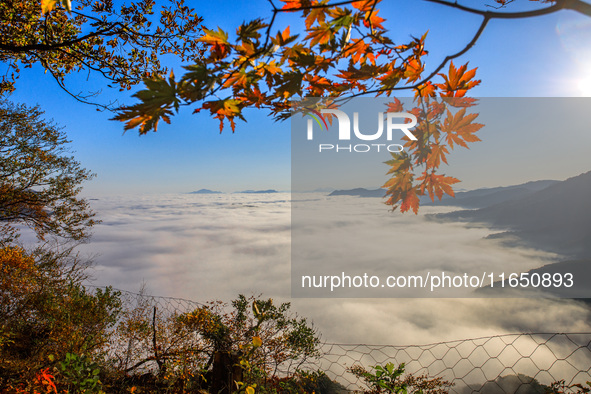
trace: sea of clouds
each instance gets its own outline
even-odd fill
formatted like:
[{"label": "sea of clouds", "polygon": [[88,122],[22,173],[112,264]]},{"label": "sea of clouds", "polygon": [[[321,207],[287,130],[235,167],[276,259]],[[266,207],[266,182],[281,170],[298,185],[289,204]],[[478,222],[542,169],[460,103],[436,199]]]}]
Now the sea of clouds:
[{"label": "sea of clouds", "polygon": [[[287,193],[267,194],[226,194],[204,195],[187,194],[107,197],[92,201],[92,206],[102,223],[96,226],[92,240],[80,249],[85,255],[94,256],[93,285],[111,285],[116,288],[136,292],[144,285],[148,294],[183,298],[203,302],[216,299],[230,301],[239,294],[260,295],[280,301],[290,301],[295,312],[310,319],[326,341],[339,343],[418,344],[519,332],[591,332],[591,318],[588,307],[577,301],[555,299],[479,299],[347,298],[291,298],[291,195]],[[556,260],[559,256],[524,248],[507,248],[491,240],[484,239],[491,231],[481,227],[469,227],[459,223],[444,224],[426,219],[425,213],[441,212],[441,208],[422,207],[419,215],[388,213],[387,207],[374,205],[371,212],[385,212],[377,227],[375,218],[354,217],[340,223],[338,231],[345,232],[350,229],[377,237],[386,236],[393,240],[391,246],[379,251],[378,255],[386,263],[393,254],[408,267],[428,267],[434,261],[459,272],[465,267],[475,270],[502,261],[520,269],[528,269]],[[375,203],[376,199],[349,198],[347,208],[350,212],[356,206]],[[332,198],[316,194],[319,206],[329,206]]]}]

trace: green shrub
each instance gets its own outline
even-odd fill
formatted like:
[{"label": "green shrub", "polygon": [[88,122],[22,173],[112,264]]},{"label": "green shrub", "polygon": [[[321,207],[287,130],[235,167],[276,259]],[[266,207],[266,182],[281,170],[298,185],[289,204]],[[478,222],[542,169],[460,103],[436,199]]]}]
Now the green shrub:
[{"label": "green shrub", "polygon": [[414,376],[413,374],[404,375],[405,369],[405,364],[401,363],[397,368],[393,363],[388,363],[383,366],[378,365],[371,368],[375,372],[369,372],[363,367],[358,365],[350,368],[349,371],[358,377],[363,379],[370,389],[364,392],[374,394],[380,393],[421,394],[444,394],[448,393],[448,388],[454,384],[439,377],[432,378],[425,375]]},{"label": "green shrub", "polygon": [[102,384],[99,379],[100,369],[97,363],[92,362],[87,356],[83,355],[79,356],[71,353],[66,353],[64,360],[58,363],[58,369],[63,379],[63,383],[67,386],[68,392],[89,394],[96,393],[103,393],[102,388]]}]

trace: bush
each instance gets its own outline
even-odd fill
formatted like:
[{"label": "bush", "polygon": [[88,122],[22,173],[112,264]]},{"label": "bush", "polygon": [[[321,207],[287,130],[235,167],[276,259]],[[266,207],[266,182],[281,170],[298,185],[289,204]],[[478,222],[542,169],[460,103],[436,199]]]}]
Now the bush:
[{"label": "bush", "polygon": [[47,249],[38,249],[32,252],[27,252],[22,248],[14,246],[0,248],[0,333],[0,386],[33,380],[36,374],[45,368],[55,366],[51,360],[64,360],[68,353],[77,354],[88,354],[99,360],[105,357],[106,348],[121,307],[119,293],[109,288],[92,292],[81,285],[84,267],[80,265],[77,256],[72,255],[71,251],[58,253]]},{"label": "bush", "polygon": [[99,379],[100,369],[98,364],[93,362],[87,357],[83,355],[79,356],[71,353],[66,353],[65,360],[58,363],[58,369],[63,377],[63,381],[67,386],[68,392],[81,393],[91,394],[92,393],[103,393],[102,388],[102,384]]},{"label": "bush", "polygon": [[[124,357],[116,356],[112,361],[113,369],[136,375],[131,379],[121,376],[120,380],[128,380],[128,385],[140,382],[155,387],[179,390],[194,389],[207,389],[213,392],[245,391],[249,388],[262,392],[280,375],[284,377],[294,376],[298,367],[307,359],[318,355],[319,337],[305,319],[290,314],[290,303],[276,305],[270,300],[263,300],[253,297],[247,298],[242,295],[228,305],[218,301],[209,303],[189,313],[166,315],[148,303],[140,301],[136,307],[124,313],[123,318],[117,329],[118,343],[126,345],[127,352]],[[147,379],[148,374],[154,378]]]},{"label": "bush", "polygon": [[432,378],[425,375],[415,376],[411,373],[404,376],[405,364],[403,363],[397,367],[392,363],[388,363],[383,366],[378,365],[373,367],[374,372],[369,372],[363,367],[358,365],[350,368],[349,371],[366,382],[369,388],[365,393],[399,393],[444,394],[448,393],[448,388],[454,384],[439,377]]}]

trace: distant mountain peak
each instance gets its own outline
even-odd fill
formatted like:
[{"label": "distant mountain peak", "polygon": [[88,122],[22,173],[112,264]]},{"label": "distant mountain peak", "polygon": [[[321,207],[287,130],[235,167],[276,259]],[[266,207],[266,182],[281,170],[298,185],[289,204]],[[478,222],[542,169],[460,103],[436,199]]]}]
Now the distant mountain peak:
[{"label": "distant mountain peak", "polygon": [[268,189],[266,190],[246,190],[237,192],[235,193],[252,194],[262,194],[277,193],[279,192],[273,189]]},{"label": "distant mountain peak", "polygon": [[220,191],[214,191],[207,189],[201,189],[199,190],[190,192],[189,194],[222,194],[222,192]]},{"label": "distant mountain peak", "polygon": [[352,189],[342,190],[336,190],[330,193],[328,196],[347,196],[368,197],[384,197],[387,192],[383,189],[373,189],[357,188]]}]

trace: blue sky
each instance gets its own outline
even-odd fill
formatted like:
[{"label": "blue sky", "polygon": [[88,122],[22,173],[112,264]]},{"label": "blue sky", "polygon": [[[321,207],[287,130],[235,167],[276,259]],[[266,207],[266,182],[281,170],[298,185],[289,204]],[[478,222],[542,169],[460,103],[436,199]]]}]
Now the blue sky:
[{"label": "blue sky", "polygon": [[[93,107],[78,103],[61,90],[49,75],[38,67],[23,71],[11,99],[33,105],[38,104],[60,125],[64,126],[77,158],[87,168],[97,173],[97,178],[85,186],[86,195],[145,193],[174,193],[206,188],[225,191],[274,188],[288,191],[290,187],[290,122],[275,123],[261,111],[251,110],[246,113],[248,123],[239,122],[235,134],[228,129],[219,135],[218,122],[205,114],[193,115],[186,109],[172,119],[172,125],[161,124],[158,132],[139,137],[136,131],[123,132],[122,123],[108,120],[113,114],[96,111]],[[477,77],[482,80],[482,85],[473,91],[474,96],[521,97],[590,96],[591,90],[591,19],[568,11],[552,15],[522,20],[492,20],[474,48],[455,63],[470,61],[470,67],[478,67]],[[437,64],[447,54],[455,52],[464,46],[478,26],[480,19],[455,10],[421,1],[392,1],[382,4],[381,16],[388,18],[386,26],[394,37],[418,36],[429,30],[426,49],[430,51],[426,69]],[[270,16],[269,4],[263,0],[244,2],[196,2],[207,27],[220,27],[232,31],[244,20]],[[530,171],[495,177],[494,156],[480,177],[465,175],[461,187],[468,188],[488,185],[481,179],[491,179],[489,186],[550,177],[563,178],[588,170],[584,161],[571,152],[574,165],[554,165],[551,175],[542,167],[534,165]],[[70,76],[67,81],[73,91],[104,86],[100,80],[88,80],[86,74]],[[494,136],[487,136],[479,149],[482,153],[507,143]],[[119,93],[104,91],[105,101],[116,96],[121,102],[132,103],[129,92]],[[456,165],[476,166],[474,155],[460,154]],[[524,164],[518,155],[506,155],[496,160],[515,165]],[[519,150],[537,149],[524,133]],[[589,142],[572,139],[572,146],[575,153]],[[279,18],[277,30],[294,19]],[[171,62],[176,72],[180,73],[179,65]]]}]

